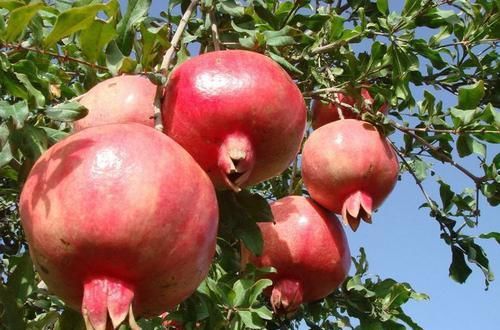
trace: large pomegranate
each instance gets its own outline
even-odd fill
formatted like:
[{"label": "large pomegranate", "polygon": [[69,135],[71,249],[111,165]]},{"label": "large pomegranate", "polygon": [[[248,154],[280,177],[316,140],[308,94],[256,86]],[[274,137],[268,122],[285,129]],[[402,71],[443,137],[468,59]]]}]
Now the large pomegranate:
[{"label": "large pomegranate", "polygon": [[348,223],[353,230],[357,229],[361,219],[371,223],[372,211],[379,207],[395,186],[397,179],[399,167],[396,155],[384,136],[380,134],[374,126],[366,122],[353,119],[346,119],[337,121],[326,125],[313,132],[305,143],[302,156],[302,176],[305,184],[312,198],[326,208],[338,214],[342,214],[344,221]]},{"label": "large pomegranate", "polygon": [[92,127],[106,124],[121,123],[138,123],[153,127],[154,125],[154,104],[156,92],[156,86],[147,77],[136,75],[124,75],[104,80],[92,88],[83,96],[79,102],[86,107],[89,111],[88,115],[74,123],[74,130],[78,131],[88,127]]},{"label": "large pomegranate", "polygon": [[114,124],[85,129],[52,146],[35,164],[24,186],[20,200],[21,218],[35,266],[50,290],[75,309],[81,308],[89,329],[106,329],[108,313],[114,327],[118,326],[132,310],[139,315],[157,315],[174,306],[190,295],[207,274],[215,249],[218,213],[214,188],[208,177],[191,156],[172,140],[162,133],[140,124]]},{"label": "large pomegranate", "polygon": [[181,64],[172,74],[166,87],[162,107],[162,115],[165,132],[185,148],[207,172],[217,188],[230,188],[237,191],[243,186],[254,184],[279,174],[286,169],[299,150],[306,124],[306,106],[300,91],[286,72],[276,63],[264,55],[248,51],[232,50],[212,52],[195,57]]},{"label": "large pomegranate", "polygon": [[[369,107],[366,103],[373,104],[374,100],[366,88],[362,88],[360,91],[361,96],[361,100],[357,101],[354,97],[341,93],[335,93],[334,95],[339,103],[323,103],[318,100],[313,100],[312,111],[312,127],[316,129],[326,124],[340,119],[339,112],[343,115],[344,119],[358,119],[359,115],[350,108],[356,106],[363,111],[368,111]],[[387,114],[389,108],[387,104],[383,104],[377,111],[382,113]]]},{"label": "large pomegranate", "polygon": [[344,230],[335,215],[328,213],[310,199],[300,196],[290,196],[279,200],[271,205],[272,212],[274,216],[274,223],[268,222],[258,223],[262,232],[264,243],[263,251],[260,257],[253,256],[247,249],[242,248],[242,265],[244,266],[249,262],[259,267],[273,267],[278,271],[270,277],[273,281],[271,296],[271,304],[276,312],[284,314],[291,314],[304,302],[309,302],[324,298],[335,290],[346,278],[350,265],[350,253]]}]

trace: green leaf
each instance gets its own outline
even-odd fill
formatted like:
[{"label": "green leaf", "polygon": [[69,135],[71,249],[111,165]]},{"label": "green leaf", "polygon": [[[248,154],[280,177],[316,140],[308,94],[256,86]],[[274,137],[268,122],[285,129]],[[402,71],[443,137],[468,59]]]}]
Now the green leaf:
[{"label": "green leaf", "polygon": [[23,310],[16,300],[14,296],[10,290],[8,290],[6,286],[0,283],[0,310],[2,310],[2,313],[0,313],[0,324],[5,325],[7,329],[27,329],[23,318]]},{"label": "green leaf", "polygon": [[439,188],[440,196],[442,201],[443,207],[444,210],[448,210],[450,209],[452,205],[452,201],[455,194],[451,189],[450,185],[440,180],[437,181],[440,185],[440,190]]},{"label": "green leaf", "polygon": [[128,0],[127,10],[125,14],[118,24],[117,27],[118,38],[116,40],[117,45],[121,51],[125,55],[129,55],[132,49],[133,45],[135,31],[134,30],[142,21],[147,15],[151,4],[151,0]]},{"label": "green leaf", "polygon": [[259,279],[258,281],[254,283],[252,287],[249,290],[248,302],[250,306],[253,306],[257,301],[258,303],[258,297],[261,295],[265,288],[269,287],[272,285],[272,281],[268,279]]},{"label": "green leaf", "polygon": [[454,280],[459,283],[463,284],[467,279],[472,272],[470,268],[466,263],[465,259],[464,254],[461,249],[455,246],[452,246],[452,262],[449,268],[449,276]]},{"label": "green leaf", "polygon": [[15,75],[20,82],[22,83],[29,93],[33,98],[35,102],[35,106],[39,108],[39,107],[43,107],[45,104],[45,97],[42,92],[41,92],[33,86],[30,80],[26,74],[19,73],[15,73]]},{"label": "green leaf", "polygon": [[269,56],[275,61],[284,67],[288,70],[299,74],[302,75],[303,73],[284,58],[283,57],[272,52],[268,52]]},{"label": "green leaf", "polygon": [[257,314],[261,319],[268,320],[272,320],[273,316],[272,312],[266,306],[262,306],[258,308],[251,308],[251,311]]},{"label": "green leaf", "polygon": [[55,24],[52,30],[46,38],[44,42],[46,47],[51,47],[58,41],[67,36],[84,29],[88,29],[93,23],[98,12],[107,8],[105,4],[94,4],[80,7],[72,8],[62,13],[58,16]]},{"label": "green leaf", "polygon": [[48,107],[45,112],[45,113],[50,119],[67,122],[71,122],[80,119],[84,117],[88,114],[88,109],[84,107],[84,106],[77,102],[68,102],[64,103],[54,106],[56,107]]},{"label": "green leaf", "polygon": [[268,39],[267,42],[266,42],[268,46],[274,46],[278,47],[291,45],[295,44],[295,41],[293,37],[287,36],[278,36]]},{"label": "green leaf", "polygon": [[262,329],[264,325],[264,322],[259,318],[259,314],[249,311],[244,311],[240,310],[237,312],[246,327],[250,329]]},{"label": "green leaf", "polygon": [[80,34],[80,38],[81,48],[83,53],[90,62],[95,62],[99,56],[102,52],[104,47],[115,37],[116,31],[114,25],[110,22],[106,22],[99,19],[95,19],[88,29],[83,30]]},{"label": "green leaf", "polygon": [[470,109],[475,109],[480,103],[485,94],[484,86],[484,82],[481,80],[476,83],[472,85],[464,86],[458,88],[458,108],[467,110]]},{"label": "green leaf", "polygon": [[486,154],[486,146],[475,139],[468,135],[460,135],[457,140],[457,150],[460,157],[464,157],[474,153],[484,158]]},{"label": "green leaf", "polygon": [[235,231],[236,236],[243,241],[244,245],[255,255],[258,256],[262,253],[263,245],[263,238],[260,229],[256,223],[249,221],[244,221],[239,224]]},{"label": "green leaf", "polygon": [[439,28],[445,25],[452,25],[460,22],[460,20],[456,13],[452,10],[442,10],[438,8],[433,8],[428,10],[422,15],[417,16],[415,22],[419,26],[426,26],[432,28]]},{"label": "green leaf", "polygon": [[273,221],[273,215],[269,204],[265,198],[256,193],[251,193],[245,190],[244,190],[236,195],[236,200],[244,210],[250,217],[254,222],[266,222]]},{"label": "green leaf", "polygon": [[56,143],[63,139],[69,135],[69,133],[56,129],[51,128],[47,127],[39,127],[42,128],[44,130],[47,136],[48,140],[51,145]]},{"label": "green leaf", "polygon": [[220,5],[218,9],[223,13],[236,17],[240,17],[244,15],[244,7],[240,5],[238,5],[235,1],[231,0],[222,0],[224,1],[220,1],[218,5]]},{"label": "green leaf", "polygon": [[7,286],[11,293],[15,295],[17,299],[19,304],[24,303],[35,287],[35,273],[31,259],[28,252],[23,255],[18,257],[13,257],[9,260],[15,265],[11,275],[9,277],[7,284]]},{"label": "green leaf", "polygon": [[26,119],[27,119],[29,114],[29,110],[28,105],[26,101],[20,101],[12,105],[5,101],[0,101],[0,118],[7,120],[11,118],[16,128],[22,128]]},{"label": "green leaf", "polygon": [[34,160],[38,159],[43,152],[47,149],[48,145],[48,141],[47,136],[44,130],[40,128],[29,125],[25,125],[22,129],[17,130],[11,133],[11,141],[15,146],[19,148],[26,157]]},{"label": "green leaf", "polygon": [[124,56],[117,45],[116,41],[111,41],[108,45],[106,51],[106,64],[108,68],[113,75],[117,75],[121,73],[132,73],[138,63],[129,57]]},{"label": "green leaf", "polygon": [[466,125],[470,124],[474,119],[477,114],[477,110],[463,110],[456,108],[452,108],[451,107],[450,112],[451,115],[454,120],[455,126],[459,126]]},{"label": "green leaf", "polygon": [[33,17],[39,10],[45,7],[44,3],[39,2],[35,3],[29,4],[25,6],[19,7],[11,11],[5,36],[5,41],[14,41],[19,37]]},{"label": "green leaf", "polygon": [[479,235],[480,238],[487,239],[495,239],[500,245],[500,233],[498,232],[489,232],[491,233],[483,234]]},{"label": "green leaf", "polygon": [[381,14],[382,13],[383,15],[387,15],[389,10],[388,1],[389,0],[377,0],[377,8]]}]

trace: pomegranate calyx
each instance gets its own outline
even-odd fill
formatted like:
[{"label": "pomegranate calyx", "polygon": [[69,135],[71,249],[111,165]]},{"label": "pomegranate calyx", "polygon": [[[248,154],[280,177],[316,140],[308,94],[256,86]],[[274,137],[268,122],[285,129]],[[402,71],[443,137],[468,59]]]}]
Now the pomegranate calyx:
[{"label": "pomegranate calyx", "polygon": [[303,301],[303,289],[301,284],[299,281],[287,279],[280,279],[274,286],[272,290],[271,297],[270,301],[274,311],[277,314],[288,316],[293,315],[299,308]]},{"label": "pomegranate calyx", "polygon": [[84,283],[84,290],[82,306],[82,310],[87,330],[105,330],[107,326],[108,314],[114,329],[118,328],[125,319],[129,316],[129,323],[132,329],[139,329],[135,321],[132,311],[132,301],[134,297],[134,292],[130,286],[118,280],[105,277],[100,278],[94,278]]},{"label": "pomegranate calyx", "polygon": [[240,191],[243,184],[248,180],[255,163],[255,159],[252,145],[248,138],[244,135],[235,133],[227,136],[219,149],[218,164],[224,182],[226,186],[236,192]]},{"label": "pomegranate calyx", "polygon": [[361,219],[368,223],[372,223],[371,216],[372,215],[373,201],[371,197],[367,194],[362,191],[358,190],[352,194],[347,198],[343,204],[342,211],[342,216],[344,223],[349,225],[353,231],[356,231],[359,226]]}]

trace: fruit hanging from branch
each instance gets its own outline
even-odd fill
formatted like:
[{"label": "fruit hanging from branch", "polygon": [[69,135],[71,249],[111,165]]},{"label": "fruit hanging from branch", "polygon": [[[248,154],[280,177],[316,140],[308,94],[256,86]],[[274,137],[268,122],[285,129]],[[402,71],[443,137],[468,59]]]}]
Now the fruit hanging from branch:
[{"label": "fruit hanging from branch", "polygon": [[[362,88],[360,91],[361,98],[356,98],[350,95],[347,95],[343,93],[334,93],[333,98],[337,101],[330,103],[324,103],[320,100],[314,100],[312,107],[312,126],[314,130],[328,123],[342,119],[340,114],[342,114],[343,119],[359,119],[360,115],[353,111],[352,107],[356,107],[363,112],[368,111],[373,105],[374,99],[366,88]],[[384,104],[376,110],[386,115],[389,109],[388,104]]]},{"label": "fruit hanging from branch", "polygon": [[324,298],[335,290],[345,279],[350,267],[350,253],[345,233],[336,216],[326,211],[309,198],[298,196],[289,196],[274,202],[271,207],[275,222],[260,222],[259,226],[262,232],[264,244],[262,255],[257,257],[253,255],[246,249],[242,247],[242,266],[251,263],[258,267],[276,267],[277,273],[269,275],[274,283],[269,293],[272,306],[275,312],[286,315],[293,314],[302,303],[315,301]]},{"label": "fruit hanging from branch", "polygon": [[81,309],[89,329],[104,330],[109,316],[115,329],[128,316],[133,326],[133,312],[138,315],[151,316],[157,315],[178,304],[192,293],[206,275],[214,254],[218,219],[218,210],[214,188],[208,177],[188,153],[172,140],[160,132],[140,124],[113,124],[86,129],[71,136],[53,146],[36,162],[24,186],[20,200],[20,214],[34,263],[41,277],[51,291],[75,309]]},{"label": "fruit hanging from branch", "polygon": [[74,130],[79,131],[85,128],[107,124],[122,123],[139,123],[147,126],[154,127],[154,106],[156,91],[156,87],[146,76],[132,75],[125,75],[114,77],[101,82],[89,90],[78,102],[86,107],[89,111],[88,115],[74,123]]},{"label": "fruit hanging from branch", "polygon": [[314,131],[305,143],[302,156],[302,176],[305,184],[312,198],[324,207],[342,216],[344,221],[350,225],[353,230],[357,229],[361,219],[371,223],[372,211],[379,207],[395,186],[398,176],[399,166],[396,154],[384,136],[380,134],[374,126],[367,122],[351,119],[346,119],[330,123]]},{"label": "fruit hanging from branch", "polygon": [[166,87],[162,107],[162,115],[165,132],[185,148],[198,162],[211,178],[217,188],[238,190],[242,187],[254,184],[277,175],[284,171],[297,154],[303,137],[306,121],[306,110],[305,103],[300,91],[291,78],[279,65],[264,55],[247,51],[217,51],[201,55],[184,62],[172,73]]}]

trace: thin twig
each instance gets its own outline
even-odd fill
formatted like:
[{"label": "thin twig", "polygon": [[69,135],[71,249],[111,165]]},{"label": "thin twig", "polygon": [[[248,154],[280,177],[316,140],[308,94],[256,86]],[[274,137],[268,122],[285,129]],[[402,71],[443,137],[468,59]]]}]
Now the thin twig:
[{"label": "thin twig", "polygon": [[488,133],[493,134],[500,134],[500,129],[498,130],[475,129],[437,129],[426,127],[410,128],[412,127],[405,127],[406,130],[417,132],[425,132],[442,133],[446,133],[458,135],[465,134],[484,134]]},{"label": "thin twig", "polygon": [[304,96],[311,96],[326,93],[340,93],[344,92],[344,89],[337,87],[331,87],[327,88],[319,89],[315,90],[306,92],[303,93]]},{"label": "thin twig", "polygon": [[292,167],[291,175],[290,180],[290,186],[289,184],[288,194],[291,195],[295,190],[295,180],[297,172],[298,166],[298,156],[300,155],[297,155],[294,160]]},{"label": "thin twig", "polygon": [[449,163],[470,178],[477,184],[480,184],[485,181],[485,177],[478,177],[462,166],[454,161],[454,160],[447,155],[443,153],[437,148],[423,138],[414,133],[413,131],[404,126],[402,126],[395,122],[391,122],[391,126],[404,133],[412,137],[430,149],[438,156],[440,160]]},{"label": "thin twig", "polygon": [[170,65],[173,60],[175,52],[178,51],[181,38],[185,28],[194,10],[198,4],[199,0],[192,0],[186,11],[182,17],[171,41],[171,45],[164,55],[160,70],[167,77]]},{"label": "thin twig", "polygon": [[0,48],[8,48],[15,52],[26,51],[37,52],[35,53],[51,56],[57,59],[62,62],[73,62],[85,65],[90,67],[96,69],[104,71],[109,71],[107,67],[98,65],[93,63],[66,55],[62,55],[55,52],[50,51],[43,49],[32,47],[24,46],[19,44],[2,43],[4,44],[0,44]]},{"label": "thin twig", "polygon": [[[191,16],[193,12],[198,4],[199,0],[192,0],[186,11],[182,17],[176,30],[172,38],[170,47],[169,48],[164,55],[160,69],[160,72],[166,77],[168,77],[169,68],[174,58],[175,53],[179,50],[179,45],[182,35]],[[163,131],[162,119],[161,112],[161,98],[163,94],[163,86],[158,84],[155,100],[154,108],[155,130]]]},{"label": "thin twig", "polygon": [[[415,182],[419,188],[427,202],[431,210],[435,213],[440,213],[438,208],[429,196],[423,187],[422,182],[417,176],[415,172],[404,156],[399,150],[394,143],[394,142],[389,139],[388,140],[392,148],[401,160],[405,166],[412,177],[414,178]],[[451,236],[451,234],[447,231],[445,226],[436,218],[440,226],[441,230]]]},{"label": "thin twig", "polygon": [[220,40],[219,35],[217,24],[216,17],[213,11],[210,11],[209,14],[211,26],[212,38],[213,42],[214,50],[217,51],[221,50],[221,44]]}]

